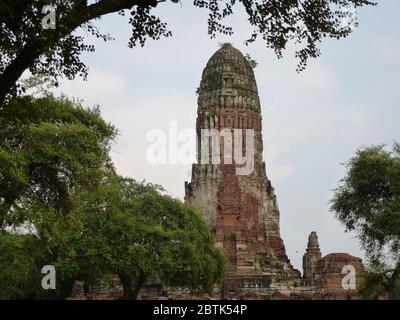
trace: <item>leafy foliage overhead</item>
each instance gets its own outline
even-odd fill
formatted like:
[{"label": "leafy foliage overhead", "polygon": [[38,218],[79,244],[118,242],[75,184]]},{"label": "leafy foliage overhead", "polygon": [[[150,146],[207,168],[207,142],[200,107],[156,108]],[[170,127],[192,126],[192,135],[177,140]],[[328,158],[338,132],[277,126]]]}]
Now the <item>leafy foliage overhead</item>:
[{"label": "leafy foliage overhead", "polygon": [[[107,34],[102,34],[93,23],[104,15],[117,12],[123,15],[128,11],[130,15],[129,23],[132,31],[128,47],[143,46],[149,38],[155,40],[172,35],[166,23],[152,13],[152,9],[168,1],[146,0],[99,0],[90,2],[81,0],[1,0],[0,7],[0,100],[3,103],[4,98],[16,88],[16,83],[24,71],[28,69],[34,74],[44,73],[51,76],[56,80],[62,76],[72,79],[77,75],[85,77],[88,69],[80,59],[80,53],[87,51],[93,51],[95,47],[86,43],[84,38],[73,32],[78,29],[84,29],[90,34],[107,41],[113,38]],[[368,0],[200,0],[194,0],[193,5],[199,8],[204,8],[209,11],[208,32],[213,38],[218,33],[233,34],[232,28],[226,25],[224,19],[234,13],[235,6],[242,6],[253,29],[246,43],[250,43],[261,37],[276,53],[280,57],[288,42],[293,40],[298,46],[299,70],[303,70],[309,57],[318,57],[320,53],[317,45],[324,37],[343,38],[352,32],[352,27],[343,23],[343,19],[354,19],[352,9],[375,4]],[[42,10],[45,5],[56,5],[56,29],[43,30],[41,22],[44,16]],[[169,0],[168,3],[178,3],[178,0]]]},{"label": "leafy foliage overhead", "polygon": [[[288,42],[293,40],[298,46],[296,55],[299,59],[299,70],[303,70],[309,57],[315,58],[321,55],[317,45],[323,38],[328,37],[339,39],[348,36],[356,25],[354,14],[355,9],[367,5],[375,5],[373,1],[365,0],[227,0],[223,1],[215,0],[194,0],[194,6],[206,8],[211,12],[208,19],[208,32],[213,38],[218,32],[229,35],[233,33],[233,29],[223,23],[224,19],[234,13],[235,6],[242,5],[247,14],[249,23],[253,28],[249,38],[244,42],[248,44],[261,37],[268,47],[273,49],[280,58]],[[345,22],[353,21],[354,25]]]}]

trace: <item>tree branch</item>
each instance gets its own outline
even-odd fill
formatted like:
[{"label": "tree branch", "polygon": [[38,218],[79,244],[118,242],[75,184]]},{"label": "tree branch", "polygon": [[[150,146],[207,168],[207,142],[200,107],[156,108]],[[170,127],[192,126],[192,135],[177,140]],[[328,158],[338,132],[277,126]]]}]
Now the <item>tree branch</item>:
[{"label": "tree branch", "polygon": [[80,26],[94,19],[99,18],[104,15],[130,9],[135,6],[142,7],[154,7],[158,4],[157,0],[101,0],[84,8],[78,6],[57,23],[60,27],[54,30],[46,30],[46,37],[39,37],[26,44],[10,64],[5,68],[4,72],[0,76],[0,105],[4,102],[6,96],[10,93],[12,89],[25,70],[27,70],[45,51],[50,49],[57,44],[59,40],[71,33]]}]

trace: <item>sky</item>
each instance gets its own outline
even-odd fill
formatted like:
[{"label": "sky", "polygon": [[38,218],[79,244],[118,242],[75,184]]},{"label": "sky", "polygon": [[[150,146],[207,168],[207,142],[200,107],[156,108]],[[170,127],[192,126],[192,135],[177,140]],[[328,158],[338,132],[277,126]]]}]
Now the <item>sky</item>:
[{"label": "sky", "polygon": [[345,229],[329,211],[329,202],[338,183],[345,173],[344,163],[361,147],[376,144],[390,144],[400,140],[400,38],[400,20],[398,16],[400,0],[379,1],[378,7],[363,8],[357,11],[359,26],[349,38],[338,40],[327,39],[320,45],[322,56],[310,62],[303,73],[296,73],[297,61],[291,46],[279,60],[261,39],[248,46],[243,45],[252,30],[247,22],[245,14],[239,10],[229,21],[235,32],[233,36],[218,36],[211,40],[207,33],[207,11],[193,7],[192,2],[187,1],[180,4],[161,3],[153,12],[166,21],[174,37],[149,42],[142,48],[129,49],[127,45],[130,34],[128,20],[118,15],[108,15],[96,24],[100,30],[110,34],[117,40],[106,43],[89,36],[87,41],[96,45],[96,52],[84,55],[83,60],[89,68],[88,80],[63,81],[57,92],[84,99],[84,106],[100,105],[103,117],[119,129],[120,134],[112,149],[112,157],[119,174],[162,185],[173,196],[184,199],[184,181],[190,181],[191,164],[150,164],[145,157],[150,143],[145,137],[151,129],[168,130],[171,121],[177,124],[178,130],[195,129],[197,102],[195,91],[199,85],[202,71],[211,55],[219,48],[219,43],[229,42],[258,62],[255,72],[261,104],[263,123],[264,157],[268,175],[276,192],[281,215],[281,233],[289,257],[295,267],[301,270],[301,259],[306,247],[308,235],[312,231],[317,231],[323,255],[333,252],[345,252],[365,258],[354,234],[345,233]]}]

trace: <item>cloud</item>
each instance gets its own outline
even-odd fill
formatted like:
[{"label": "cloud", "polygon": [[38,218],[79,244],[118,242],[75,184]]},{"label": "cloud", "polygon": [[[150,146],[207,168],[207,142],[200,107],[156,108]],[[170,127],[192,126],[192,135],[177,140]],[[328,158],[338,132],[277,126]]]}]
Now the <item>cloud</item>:
[{"label": "cloud", "polygon": [[314,90],[315,93],[318,93],[335,90],[337,84],[337,80],[333,71],[329,67],[318,61],[310,61],[305,71],[298,73],[295,72],[296,62],[289,58],[290,53],[287,53],[286,57],[274,63],[261,64],[255,71],[258,82],[262,91],[274,93],[277,91],[281,92],[283,90],[292,95],[300,94],[306,90]]},{"label": "cloud", "polygon": [[266,167],[267,173],[269,177],[272,181],[277,181],[285,178],[290,176],[295,173],[295,166],[291,164],[280,163],[279,158],[280,154],[284,153],[286,150],[283,148],[272,144],[268,144],[266,149],[263,153],[263,156],[266,162]]},{"label": "cloud", "polygon": [[96,68],[91,68],[88,77],[87,81],[80,79],[76,79],[73,81],[66,80],[62,82],[61,86],[54,91],[58,94],[62,93],[79,98],[84,99],[85,103],[90,105],[103,104],[113,101],[114,98],[125,93],[128,90],[127,85],[127,81],[122,76],[115,72]]},{"label": "cloud", "polygon": [[373,50],[378,58],[378,62],[383,66],[395,67],[396,66],[398,67],[400,64],[399,55],[400,57],[400,44],[398,40],[398,34],[389,34],[384,37],[377,39]]}]

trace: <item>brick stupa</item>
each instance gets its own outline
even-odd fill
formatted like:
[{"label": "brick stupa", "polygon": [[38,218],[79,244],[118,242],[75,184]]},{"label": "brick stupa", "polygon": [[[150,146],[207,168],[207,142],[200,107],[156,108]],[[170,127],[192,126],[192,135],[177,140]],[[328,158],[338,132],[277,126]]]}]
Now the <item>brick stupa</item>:
[{"label": "brick stupa", "polygon": [[224,144],[221,138],[221,157],[220,164],[200,164],[201,143],[198,143],[198,164],[193,165],[191,182],[186,184],[185,202],[199,208],[206,221],[215,232],[217,244],[224,248],[228,256],[228,266],[222,289],[222,295],[226,297],[233,294],[238,297],[248,294],[255,294],[254,290],[248,290],[248,288],[260,288],[260,294],[266,294],[269,287],[283,287],[277,291],[284,291],[288,285],[293,286],[301,274],[292,267],[286,253],[284,244],[280,236],[279,223],[280,214],[275,193],[267,174],[262,155],[263,145],[262,139],[261,108],[253,68],[240,51],[229,44],[224,44],[211,58],[203,72],[202,80],[198,92],[197,133],[200,138],[202,129],[216,129],[220,132],[224,129],[242,129],[245,136],[246,129],[254,129],[254,168],[250,175],[237,175],[235,163],[225,164],[223,157]]},{"label": "brick stupa", "polygon": [[[203,72],[198,94],[198,103],[196,127],[198,139],[198,163],[193,164],[191,182],[185,182],[185,202],[198,208],[206,221],[215,233],[217,245],[223,247],[227,255],[228,261],[227,270],[220,289],[220,298],[259,299],[284,298],[312,298],[318,290],[315,277],[324,278],[326,274],[318,274],[317,265],[321,257],[317,236],[315,232],[310,235],[307,253],[304,258],[304,275],[294,268],[288,259],[283,241],[280,235],[280,213],[275,193],[267,174],[263,154],[261,107],[255,77],[251,63],[241,52],[230,44],[226,43],[210,58]],[[204,149],[202,149],[202,131],[215,129],[219,132],[240,129],[245,137],[246,128],[254,131],[254,158],[253,169],[250,174],[238,175],[236,171],[238,165],[233,161],[226,164],[224,160],[224,139],[219,139],[219,165],[212,161],[213,151],[209,152],[209,161],[204,163]],[[247,140],[243,136],[242,143],[244,153]],[[213,145],[212,136],[207,143]]]}]

